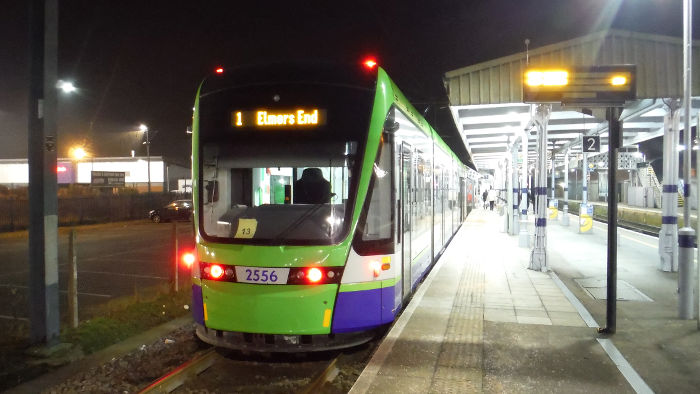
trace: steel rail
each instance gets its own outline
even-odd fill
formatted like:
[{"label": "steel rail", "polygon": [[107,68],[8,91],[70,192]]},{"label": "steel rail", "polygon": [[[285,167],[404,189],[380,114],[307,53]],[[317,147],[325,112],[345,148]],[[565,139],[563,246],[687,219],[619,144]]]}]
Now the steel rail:
[{"label": "steel rail", "polygon": [[213,347],[200,353],[190,360],[184,363],[172,371],[161,377],[139,392],[140,393],[170,393],[185,383],[189,379],[203,372],[214,364],[218,355]]},{"label": "steel rail", "polygon": [[341,356],[337,356],[332,360],[331,360],[326,368],[318,375],[304,388],[297,393],[302,394],[308,394],[315,393],[319,392],[322,386],[327,382],[333,380],[339,371],[339,370],[336,366],[338,359]]}]

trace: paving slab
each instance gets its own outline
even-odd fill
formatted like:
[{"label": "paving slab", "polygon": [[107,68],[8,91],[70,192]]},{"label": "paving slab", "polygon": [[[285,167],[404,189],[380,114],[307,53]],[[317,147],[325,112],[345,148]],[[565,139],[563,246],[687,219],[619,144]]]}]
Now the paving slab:
[{"label": "paving slab", "polygon": [[507,392],[628,392],[632,389],[597,342],[595,330],[588,327],[549,274],[527,270],[528,252],[517,247],[517,240],[499,232],[491,219],[498,218],[491,212],[475,211],[460,230],[412,301],[412,311],[404,313],[357,381],[351,392],[432,392],[436,393]]}]

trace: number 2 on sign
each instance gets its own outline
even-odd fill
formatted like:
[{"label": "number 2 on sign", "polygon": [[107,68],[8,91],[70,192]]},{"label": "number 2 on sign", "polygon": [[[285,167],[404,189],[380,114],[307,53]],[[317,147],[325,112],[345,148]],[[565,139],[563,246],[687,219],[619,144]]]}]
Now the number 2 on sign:
[{"label": "number 2 on sign", "polygon": [[253,238],[255,234],[257,227],[257,219],[239,219],[237,231],[234,238]]}]

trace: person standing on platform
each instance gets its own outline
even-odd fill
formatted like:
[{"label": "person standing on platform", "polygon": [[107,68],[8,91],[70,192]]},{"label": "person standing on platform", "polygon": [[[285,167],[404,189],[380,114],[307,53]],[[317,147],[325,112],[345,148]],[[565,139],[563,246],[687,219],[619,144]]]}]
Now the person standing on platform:
[{"label": "person standing on platform", "polygon": [[494,210],[495,203],[497,196],[496,192],[492,187],[488,192],[488,200],[491,212],[492,211]]},{"label": "person standing on platform", "polygon": [[488,190],[485,189],[482,195],[483,208],[486,209],[487,207],[488,202],[487,198],[488,194]]}]

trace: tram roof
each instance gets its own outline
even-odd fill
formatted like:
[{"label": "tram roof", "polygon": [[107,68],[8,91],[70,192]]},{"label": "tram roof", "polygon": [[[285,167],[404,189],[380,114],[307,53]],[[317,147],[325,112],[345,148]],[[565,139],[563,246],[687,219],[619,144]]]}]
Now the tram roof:
[{"label": "tram roof", "polygon": [[[445,85],[448,91],[452,115],[469,154],[479,170],[493,168],[505,157],[509,144],[524,131],[529,135],[529,156],[533,161],[536,151],[535,130],[531,123],[531,105],[523,103],[522,77],[526,64],[530,67],[557,67],[614,64],[637,64],[637,100],[626,103],[622,116],[624,141],[622,146],[632,146],[663,134],[663,119],[666,112],[664,101],[682,97],[682,79],[683,46],[681,38],[610,29],[580,37],[450,71],[445,74]],[[585,110],[580,106],[553,105],[548,128],[548,149],[554,149],[556,160],[562,160],[565,151],[580,152],[582,135],[601,135],[601,145],[607,145],[607,124],[602,107]],[[700,77],[693,78],[691,118],[697,117],[700,104],[700,86]],[[700,70],[700,46],[693,44],[692,67],[695,76]]]}]

